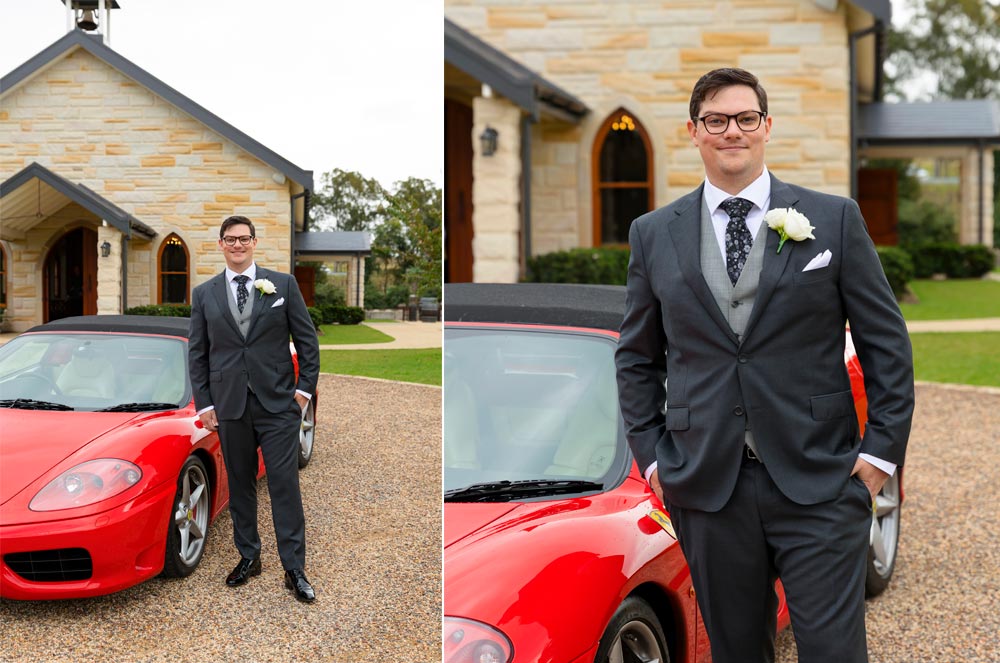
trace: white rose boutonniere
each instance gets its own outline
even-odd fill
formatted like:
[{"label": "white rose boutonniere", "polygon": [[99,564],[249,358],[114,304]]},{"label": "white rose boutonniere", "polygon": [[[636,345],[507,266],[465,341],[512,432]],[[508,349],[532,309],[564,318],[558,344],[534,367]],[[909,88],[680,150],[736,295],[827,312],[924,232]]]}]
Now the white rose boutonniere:
[{"label": "white rose boutonniere", "polygon": [[254,281],[254,287],[258,289],[259,293],[259,299],[266,295],[272,294],[276,292],[276,287],[269,279],[258,279]]},{"label": "white rose boutonniere", "polygon": [[764,219],[768,227],[778,232],[780,240],[776,253],[780,252],[786,240],[791,239],[795,241],[801,241],[807,239],[816,239],[812,233],[815,227],[810,224],[807,217],[793,208],[775,208],[766,213]]}]

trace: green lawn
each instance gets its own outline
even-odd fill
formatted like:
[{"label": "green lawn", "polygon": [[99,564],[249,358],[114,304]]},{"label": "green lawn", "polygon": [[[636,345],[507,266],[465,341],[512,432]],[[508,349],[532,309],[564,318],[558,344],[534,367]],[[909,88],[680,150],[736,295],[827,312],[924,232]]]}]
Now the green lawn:
[{"label": "green lawn", "polygon": [[1000,332],[965,332],[961,333],[927,333],[911,334],[914,357],[915,376],[917,380],[1000,387]]},{"label": "green lawn", "polygon": [[362,344],[367,343],[378,343],[391,342],[394,338],[378,330],[362,324],[356,325],[341,325],[331,324],[320,326],[322,333],[318,337],[320,345]]},{"label": "green lawn", "polygon": [[321,372],[371,377],[400,381],[434,385],[441,385],[441,366],[442,350],[438,348],[424,349],[366,350],[320,350]]},{"label": "green lawn", "polygon": [[920,304],[901,304],[900,308],[906,320],[940,320],[1000,317],[1000,281],[973,279],[950,279],[945,281],[919,280],[912,281],[909,285],[920,300]]}]

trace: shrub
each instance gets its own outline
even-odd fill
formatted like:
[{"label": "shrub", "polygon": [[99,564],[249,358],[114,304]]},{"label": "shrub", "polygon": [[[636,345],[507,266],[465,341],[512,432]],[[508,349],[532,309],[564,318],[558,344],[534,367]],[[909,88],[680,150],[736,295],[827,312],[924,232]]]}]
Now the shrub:
[{"label": "shrub", "polygon": [[916,278],[927,278],[935,274],[944,274],[951,278],[974,278],[982,276],[993,268],[995,258],[991,250],[983,245],[961,245],[954,243],[931,243],[908,247],[908,251],[912,256]]},{"label": "shrub", "polygon": [[191,309],[190,305],[182,304],[162,304],[158,305],[149,305],[132,307],[125,310],[125,315],[142,315],[155,316],[178,317],[190,317]]},{"label": "shrub", "polygon": [[332,324],[353,325],[360,324],[364,319],[364,309],[358,307],[336,306],[329,306],[320,309],[322,324]]},{"label": "shrub", "polygon": [[884,246],[876,247],[878,256],[890,286],[897,299],[901,298],[905,292],[907,283],[914,277],[914,269],[913,262],[908,252],[898,247]]},{"label": "shrub", "polygon": [[389,286],[385,292],[381,292],[376,288],[370,285],[365,288],[365,309],[391,309],[403,304],[407,304],[410,292],[408,287],[404,284],[396,284],[398,285]]},{"label": "shrub", "polygon": [[319,308],[313,306],[307,308],[309,314],[315,327],[318,329],[323,322],[322,313]]},{"label": "shrub", "polygon": [[524,280],[529,282],[552,283],[578,283],[624,285],[626,280],[629,252],[628,247],[601,247],[597,248],[581,248],[549,253],[532,257],[527,260],[527,275]]},{"label": "shrub", "polygon": [[909,200],[900,200],[898,214],[898,233],[900,246],[907,249],[920,245],[956,242],[956,220],[952,212],[946,208],[932,202],[924,200],[917,201]]}]

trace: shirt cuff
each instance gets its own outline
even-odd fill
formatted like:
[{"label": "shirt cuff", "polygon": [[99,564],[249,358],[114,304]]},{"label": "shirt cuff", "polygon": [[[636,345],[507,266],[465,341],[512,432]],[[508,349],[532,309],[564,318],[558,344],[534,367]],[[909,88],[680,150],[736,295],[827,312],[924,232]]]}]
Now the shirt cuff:
[{"label": "shirt cuff", "polygon": [[864,460],[891,476],[893,475],[897,467],[896,464],[878,458],[865,453],[860,453],[859,458]]},{"label": "shirt cuff", "polygon": [[204,413],[209,411],[214,410],[214,405],[211,405],[207,407],[200,410],[196,412],[196,415],[199,416]]},{"label": "shirt cuff", "polygon": [[643,474],[648,484],[650,482],[650,478],[657,467],[657,463],[655,460],[651,465],[647,467]]},{"label": "shirt cuff", "polygon": [[311,400],[312,395],[310,393],[297,389],[296,388],[296,393],[301,395],[305,397],[307,400]]}]

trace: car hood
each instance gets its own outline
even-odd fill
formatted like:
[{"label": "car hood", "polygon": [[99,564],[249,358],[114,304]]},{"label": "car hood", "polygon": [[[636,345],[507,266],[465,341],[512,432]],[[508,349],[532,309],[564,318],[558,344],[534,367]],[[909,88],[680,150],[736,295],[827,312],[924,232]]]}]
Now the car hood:
[{"label": "car hood", "polygon": [[136,417],[137,413],[112,413],[43,411],[8,409],[0,409],[0,505],[6,502],[63,460],[95,439]]}]

